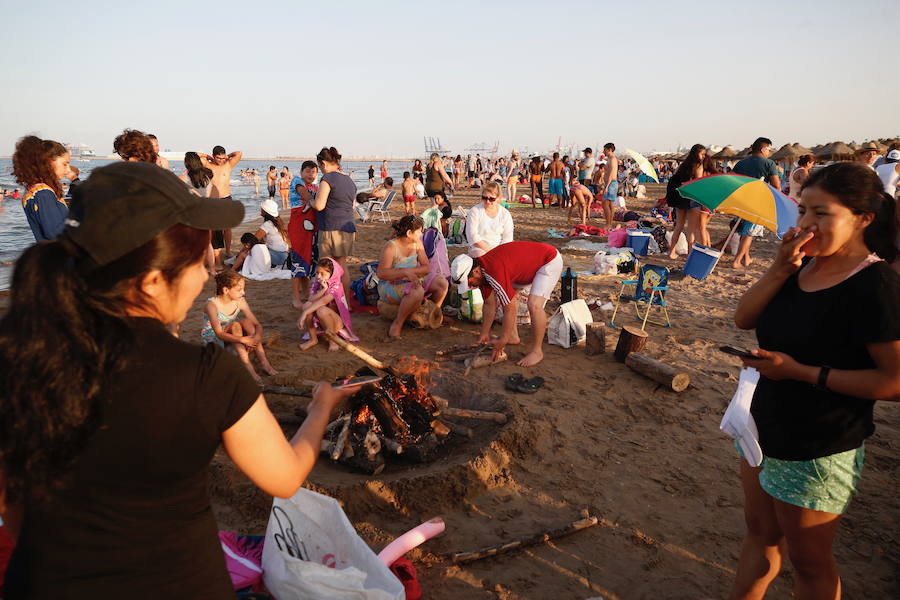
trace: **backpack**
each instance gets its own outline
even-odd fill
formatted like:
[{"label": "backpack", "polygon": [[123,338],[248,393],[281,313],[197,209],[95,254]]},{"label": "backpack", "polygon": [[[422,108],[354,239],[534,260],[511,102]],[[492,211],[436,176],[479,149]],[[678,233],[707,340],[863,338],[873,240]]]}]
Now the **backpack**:
[{"label": "backpack", "polygon": [[459,216],[453,216],[450,221],[449,226],[447,241],[452,244],[466,244],[466,218]]}]

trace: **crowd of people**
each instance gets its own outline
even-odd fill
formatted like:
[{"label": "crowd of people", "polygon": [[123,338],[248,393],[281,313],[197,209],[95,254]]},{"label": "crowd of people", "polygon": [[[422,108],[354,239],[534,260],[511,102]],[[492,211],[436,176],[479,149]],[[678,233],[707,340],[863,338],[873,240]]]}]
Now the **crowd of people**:
[{"label": "crowd of people", "polygon": [[[295,174],[269,166],[258,229],[245,233],[232,263],[231,230],[242,222],[245,209],[231,197],[230,177],[243,155],[215,145],[211,153],[187,152],[180,178],[159,155],[155,136],[127,129],[112,144],[123,161],[98,168],[83,183],[62,144],[28,135],[19,140],[13,160],[14,175],[26,191],[21,203],[36,241],[17,261],[8,312],[1,319],[0,512],[18,541],[6,580],[5,597],[123,596],[136,587],[166,591],[171,580],[183,598],[231,593],[204,484],[210,460],[220,442],[241,469],[268,494],[291,496],[313,468],[329,416],[339,401],[357,390],[317,385],[303,425],[290,441],[286,440],[258,388],[261,375],[278,373],[266,357],[262,324],[246,299],[244,274],[275,269],[288,275],[304,352],[324,341],[335,351],[335,335],[354,342],[348,258],[355,257],[358,190],[335,147],[324,147]],[[815,158],[802,155],[787,174],[770,159],[772,140],[760,136],[747,157],[731,165],[715,164],[704,145],[696,144],[676,167],[663,160],[654,165],[667,184],[665,200],[674,212],[673,233],[709,247],[709,210],[678,195],[678,187],[698,178],[728,171],[784,187],[799,204],[800,219],[784,238],[772,264],[740,300],[734,316],[737,327],[756,330],[759,346],[743,362],[761,375],[752,404],[763,460],[757,468],[740,463],[747,525],[732,598],[761,598],[787,556],[794,566],[797,597],[835,598],[841,589],[831,543],[862,471],[865,439],[874,432],[874,401],[900,401],[900,275],[893,269],[898,253],[896,187],[900,172],[900,147],[891,147],[881,159],[864,148],[857,161],[815,167]],[[598,157],[587,147],[576,160],[567,156],[443,157],[414,162],[402,177],[405,215],[391,223],[392,234],[377,259],[378,299],[397,308],[387,335],[400,338],[405,321],[428,299],[437,306],[478,291],[484,302],[479,341],[492,344],[495,358],[520,341],[517,303],[525,301],[533,336],[518,365],[531,368],[542,361],[548,302],[563,271],[563,256],[554,245],[516,239],[512,210],[518,186],[529,185],[531,205],[576,210],[582,225],[596,214],[609,230],[621,194],[639,194],[641,167],[607,142]],[[445,246],[452,191],[464,187],[480,190],[480,201],[466,211],[465,251],[449,263]],[[202,347],[179,339],[178,327],[211,275],[216,289],[203,308]],[[734,268],[747,268],[759,225],[740,220]],[[371,197],[386,198],[394,184],[384,160],[379,185],[370,166]],[[160,536],[160,527],[178,523],[178,537]],[[260,174],[249,168],[240,175],[258,187]],[[421,196],[430,205],[418,215],[414,206]]]}]

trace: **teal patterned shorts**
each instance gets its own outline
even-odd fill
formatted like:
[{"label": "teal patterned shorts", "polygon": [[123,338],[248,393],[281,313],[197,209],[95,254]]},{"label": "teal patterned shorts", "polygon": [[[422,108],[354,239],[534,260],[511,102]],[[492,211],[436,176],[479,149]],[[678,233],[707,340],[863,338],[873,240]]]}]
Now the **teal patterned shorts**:
[{"label": "teal patterned shorts", "polygon": [[[843,514],[855,492],[865,459],[864,444],[859,448],[807,461],[787,461],[764,456],[760,466],[759,481],[762,488],[770,495],[780,501],[808,509],[836,514]],[[743,454],[738,445],[738,452]]]}]

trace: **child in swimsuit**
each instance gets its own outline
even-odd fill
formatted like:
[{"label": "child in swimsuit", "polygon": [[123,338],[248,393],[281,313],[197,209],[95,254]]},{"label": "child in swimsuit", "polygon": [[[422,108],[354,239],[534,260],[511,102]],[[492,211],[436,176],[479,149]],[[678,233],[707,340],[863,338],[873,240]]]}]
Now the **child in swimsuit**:
[{"label": "child in swimsuit", "polygon": [[250,361],[250,352],[254,351],[263,370],[267,375],[274,375],[278,372],[272,367],[267,358],[262,343],[262,327],[254,315],[245,299],[245,279],[235,271],[224,271],[216,275],[216,295],[208,299],[205,309],[206,314],[204,324],[201,330],[201,339],[205,342],[227,347],[234,350],[255,380],[261,380]]},{"label": "child in swimsuit", "polygon": [[[345,299],[341,279],[343,270],[339,263],[326,256],[319,261],[316,271],[316,278],[312,286],[309,299],[302,307],[302,312],[297,324],[300,329],[306,329],[309,340],[299,346],[300,350],[304,351],[318,344],[318,331],[336,334],[350,341],[358,341],[352,330],[350,319],[349,307]],[[340,348],[333,340],[329,339],[328,351],[335,351]]]}]

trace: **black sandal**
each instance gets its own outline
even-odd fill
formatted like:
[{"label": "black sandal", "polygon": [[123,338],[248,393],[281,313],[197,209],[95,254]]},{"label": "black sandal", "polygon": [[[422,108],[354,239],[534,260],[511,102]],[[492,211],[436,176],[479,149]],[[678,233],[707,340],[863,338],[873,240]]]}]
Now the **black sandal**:
[{"label": "black sandal", "polygon": [[519,386],[523,383],[524,379],[523,375],[520,373],[516,373],[506,377],[505,384],[506,389],[512,391],[520,391]]},{"label": "black sandal", "polygon": [[544,385],[545,381],[542,377],[537,376],[527,380],[520,381],[516,390],[522,393],[531,394],[535,393]]}]

